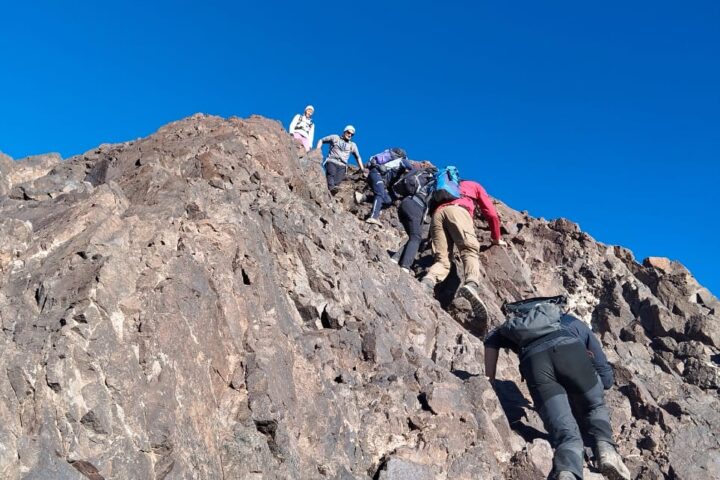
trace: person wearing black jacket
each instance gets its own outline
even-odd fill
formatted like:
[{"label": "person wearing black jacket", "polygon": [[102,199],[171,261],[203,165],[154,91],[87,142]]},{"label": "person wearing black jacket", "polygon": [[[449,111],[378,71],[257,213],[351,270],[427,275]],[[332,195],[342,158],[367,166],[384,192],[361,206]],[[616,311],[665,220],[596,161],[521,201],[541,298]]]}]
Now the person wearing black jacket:
[{"label": "person wearing black jacket", "polygon": [[398,217],[408,237],[401,250],[401,255],[398,262],[399,266],[408,272],[416,256],[422,241],[423,231],[423,221],[428,208],[430,193],[429,184],[433,181],[436,168],[432,166],[420,166],[410,171],[407,175],[413,177],[406,188],[411,189],[402,200],[398,208]]},{"label": "person wearing black jacket", "polygon": [[[587,426],[587,432],[594,441],[599,469],[610,480],[630,480],[630,473],[616,450],[609,418],[609,414],[604,402],[603,390],[613,386],[613,374],[599,342],[588,326],[580,320],[561,311],[559,305],[564,303],[564,297],[541,297],[505,305],[504,309],[509,316],[507,321],[488,335],[485,340],[485,374],[494,383],[498,357],[500,348],[509,348],[520,356],[520,369],[536,408],[542,419],[554,450],[552,478],[563,480],[583,479],[583,442],[577,422],[573,415],[573,409],[582,416]],[[519,340],[520,336],[511,330],[511,322],[524,315],[526,319],[532,316],[539,322],[545,322],[543,334],[524,343]]]}]

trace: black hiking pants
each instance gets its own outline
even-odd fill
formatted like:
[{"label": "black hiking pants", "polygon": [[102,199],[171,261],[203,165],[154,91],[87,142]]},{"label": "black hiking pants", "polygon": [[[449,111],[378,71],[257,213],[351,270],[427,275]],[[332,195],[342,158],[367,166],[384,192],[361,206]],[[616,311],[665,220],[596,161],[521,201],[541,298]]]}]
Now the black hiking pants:
[{"label": "black hiking pants", "polygon": [[398,211],[399,219],[408,235],[408,239],[402,249],[402,254],[399,261],[401,267],[409,268],[412,264],[417,254],[422,238],[422,225],[425,208],[424,204],[422,205],[412,197],[406,197],[401,201]]},{"label": "black hiking pants", "polygon": [[326,177],[328,189],[332,190],[336,187],[345,179],[347,171],[347,165],[341,165],[331,162],[326,162],[325,167]]},{"label": "black hiking pants", "polygon": [[541,345],[548,348],[534,349],[522,358],[520,367],[535,405],[549,434],[551,444],[554,450],[553,473],[565,470],[574,473],[578,479],[583,479],[583,443],[580,431],[570,405],[570,400],[587,427],[587,434],[596,442],[600,440],[606,441],[614,445],[608,411],[604,403],[603,387],[583,344],[577,340],[563,337]]}]

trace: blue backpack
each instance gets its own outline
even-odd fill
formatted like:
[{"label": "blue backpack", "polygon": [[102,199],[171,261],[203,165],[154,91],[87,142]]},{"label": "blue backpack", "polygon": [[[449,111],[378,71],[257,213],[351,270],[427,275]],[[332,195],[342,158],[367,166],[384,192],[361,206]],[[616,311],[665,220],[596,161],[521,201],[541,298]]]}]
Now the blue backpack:
[{"label": "blue backpack", "polygon": [[431,198],[436,205],[446,203],[461,198],[459,173],[456,167],[452,166],[448,166],[438,172],[435,176],[435,186]]}]

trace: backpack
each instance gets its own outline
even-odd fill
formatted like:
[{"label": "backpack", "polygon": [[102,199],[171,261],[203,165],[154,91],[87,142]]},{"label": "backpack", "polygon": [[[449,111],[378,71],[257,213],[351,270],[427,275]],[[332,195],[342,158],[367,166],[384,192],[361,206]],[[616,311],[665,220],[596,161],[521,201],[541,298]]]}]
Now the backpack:
[{"label": "backpack", "polygon": [[299,130],[309,134],[310,131],[313,125],[313,119],[308,118],[304,115],[300,114],[300,117],[297,122],[294,128],[295,130]]},{"label": "backpack", "polygon": [[415,169],[408,172],[401,176],[391,187],[393,192],[397,198],[401,198],[414,195],[420,195],[423,201],[427,195],[433,188],[436,169],[432,167],[431,168]]},{"label": "backpack", "polygon": [[398,167],[401,163],[401,160],[407,157],[405,150],[401,148],[396,147],[390,148],[383,151],[370,157],[369,166],[372,167],[376,167],[383,171]]},{"label": "backpack", "polygon": [[431,198],[436,205],[446,203],[461,198],[459,173],[456,167],[452,166],[448,166],[435,175],[435,183]]},{"label": "backpack", "polygon": [[541,297],[529,299],[504,305],[503,310],[508,316],[507,320],[499,327],[501,334],[513,341],[522,348],[534,341],[549,334],[560,330],[562,313],[560,306],[565,304],[566,299],[563,295],[556,297]]}]

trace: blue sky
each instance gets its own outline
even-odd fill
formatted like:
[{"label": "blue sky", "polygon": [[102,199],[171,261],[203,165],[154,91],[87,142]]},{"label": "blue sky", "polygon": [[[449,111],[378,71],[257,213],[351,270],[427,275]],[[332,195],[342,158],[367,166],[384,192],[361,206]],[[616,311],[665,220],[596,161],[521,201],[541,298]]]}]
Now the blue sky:
[{"label": "blue sky", "polygon": [[376,2],[176,1],[71,2],[31,0],[4,5],[0,23],[0,150],[16,158],[56,150],[66,158],[107,142],[124,141],[148,135],[167,122],[198,112],[244,116],[255,113],[281,120],[285,125],[307,102],[316,105],[316,136],[337,133],[347,122],[357,126],[356,140],[364,158],[388,146],[403,146],[413,158],[460,166],[462,176],[477,179],[494,196],[537,217],[569,217],[599,241],[629,247],[640,261],[646,256],[665,256],[682,261],[707,288],[720,293],[720,276],[717,250],[720,166],[720,1],[579,2],[575,1]]}]

